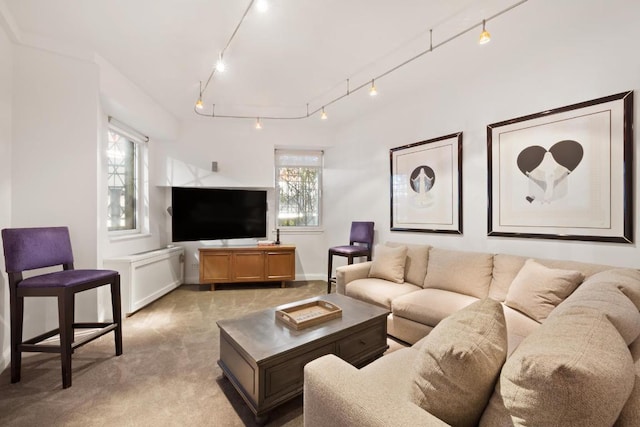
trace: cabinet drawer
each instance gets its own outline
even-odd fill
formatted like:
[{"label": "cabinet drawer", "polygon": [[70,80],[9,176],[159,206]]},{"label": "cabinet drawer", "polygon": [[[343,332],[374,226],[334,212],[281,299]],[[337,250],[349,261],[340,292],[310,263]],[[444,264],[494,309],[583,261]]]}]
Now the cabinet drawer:
[{"label": "cabinet drawer", "polygon": [[386,346],[386,332],[383,327],[375,327],[373,328],[369,328],[341,340],[337,344],[338,356],[344,360],[350,362],[357,360],[358,358],[384,346]]},{"label": "cabinet drawer", "polygon": [[273,398],[291,392],[302,389],[303,381],[303,367],[309,362],[325,355],[334,353],[336,346],[332,343],[298,355],[287,361],[266,369],[265,376],[266,383],[265,386],[265,398]]}]

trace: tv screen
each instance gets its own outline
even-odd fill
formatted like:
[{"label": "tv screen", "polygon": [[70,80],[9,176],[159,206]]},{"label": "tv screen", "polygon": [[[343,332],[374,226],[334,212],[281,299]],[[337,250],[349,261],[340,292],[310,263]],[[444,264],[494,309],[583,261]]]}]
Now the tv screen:
[{"label": "tv screen", "polygon": [[242,238],[263,238],[267,236],[267,195],[265,190],[225,189],[172,187],[172,238],[173,242]]}]

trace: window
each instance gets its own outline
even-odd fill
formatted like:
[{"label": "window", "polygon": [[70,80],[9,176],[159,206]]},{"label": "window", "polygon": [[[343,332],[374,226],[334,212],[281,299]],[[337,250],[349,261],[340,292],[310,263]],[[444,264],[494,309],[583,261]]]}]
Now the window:
[{"label": "window", "polygon": [[143,199],[142,195],[144,179],[142,179],[142,163],[143,141],[117,128],[110,126],[108,132],[107,159],[108,182],[107,207],[107,225],[109,232],[116,232],[124,234],[135,232],[140,232],[141,228],[139,201]]},{"label": "window", "polygon": [[321,201],[322,167],[323,155],[322,151],[310,151],[276,150],[275,154],[276,172],[276,204],[277,218],[276,223],[278,227],[319,227],[321,223]]}]

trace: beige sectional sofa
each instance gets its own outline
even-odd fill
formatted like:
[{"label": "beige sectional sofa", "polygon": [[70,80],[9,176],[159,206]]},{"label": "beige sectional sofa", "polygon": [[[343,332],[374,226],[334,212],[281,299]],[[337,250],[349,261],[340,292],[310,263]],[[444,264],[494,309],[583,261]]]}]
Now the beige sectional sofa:
[{"label": "beige sectional sofa", "polygon": [[[447,348],[436,341],[459,335],[448,330],[453,320],[487,301],[497,301],[504,324],[505,341],[504,357],[490,387],[492,393],[479,399],[483,406],[473,419],[465,424],[448,420],[454,425],[607,425],[640,426],[640,271],[632,269],[619,269],[609,266],[569,261],[534,259],[519,256],[449,250],[422,245],[387,244],[376,248],[373,261],[337,268],[337,292],[388,308],[391,312],[388,319],[388,334],[413,345],[385,356],[358,370],[334,356],[325,356],[305,366],[304,419],[307,426],[351,425],[386,426],[446,425],[446,417],[423,402],[438,401],[434,396],[416,399],[416,388],[425,390],[418,379],[423,361],[439,358],[429,353],[435,348]],[[463,393],[447,387],[474,389],[472,384],[463,383],[474,378],[473,372],[489,369],[486,360],[475,371],[472,358],[446,374],[450,385],[435,382],[437,391],[450,408]],[[474,342],[471,349],[458,350],[467,338],[447,350],[463,360],[478,347]],[[446,363],[438,361],[436,370],[446,371]],[[429,334],[436,326],[439,333]]]}]

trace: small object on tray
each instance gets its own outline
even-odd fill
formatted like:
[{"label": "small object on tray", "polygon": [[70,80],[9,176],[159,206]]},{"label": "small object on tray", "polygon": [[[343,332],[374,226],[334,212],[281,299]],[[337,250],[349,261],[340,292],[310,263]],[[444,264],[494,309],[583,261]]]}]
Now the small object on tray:
[{"label": "small object on tray", "polygon": [[305,303],[275,311],[276,318],[284,323],[288,326],[298,330],[319,324],[342,316],[342,310],[336,305],[323,300],[319,300],[308,303]]}]

